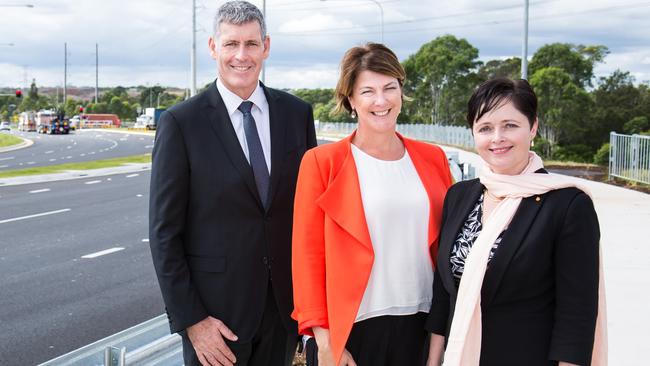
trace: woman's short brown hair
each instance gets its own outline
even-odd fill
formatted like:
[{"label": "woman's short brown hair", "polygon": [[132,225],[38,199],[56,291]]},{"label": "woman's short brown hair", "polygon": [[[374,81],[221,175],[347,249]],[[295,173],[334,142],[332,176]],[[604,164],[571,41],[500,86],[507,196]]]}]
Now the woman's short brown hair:
[{"label": "woman's short brown hair", "polygon": [[346,52],[341,62],[340,75],[335,92],[335,96],[337,104],[336,111],[341,113],[344,109],[352,113],[352,108],[348,99],[353,93],[353,89],[358,75],[363,71],[371,71],[396,78],[402,88],[406,76],[405,72],[396,55],[388,48],[382,44],[374,43],[368,43],[363,46],[353,47]]}]

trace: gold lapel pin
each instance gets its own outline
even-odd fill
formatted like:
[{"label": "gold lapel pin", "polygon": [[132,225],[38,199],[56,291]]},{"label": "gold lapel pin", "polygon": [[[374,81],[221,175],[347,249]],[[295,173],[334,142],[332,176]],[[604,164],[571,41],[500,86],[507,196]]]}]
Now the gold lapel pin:
[{"label": "gold lapel pin", "polygon": [[541,200],[541,199],[538,195],[535,199],[536,202],[540,202]]}]

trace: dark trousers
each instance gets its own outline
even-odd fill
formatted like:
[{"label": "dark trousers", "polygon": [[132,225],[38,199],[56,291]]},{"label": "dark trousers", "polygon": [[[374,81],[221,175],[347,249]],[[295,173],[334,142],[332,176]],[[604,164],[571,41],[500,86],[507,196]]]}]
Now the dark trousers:
[{"label": "dark trousers", "polygon": [[[358,366],[417,366],[425,364],[428,351],[428,335],[424,328],[427,313],[418,313],[413,315],[401,316],[383,316],[367,319],[354,324],[346,344],[346,348],[350,353]],[[307,366],[318,366],[316,341],[312,338],[307,342]]]},{"label": "dark trousers", "polygon": [[[261,324],[252,340],[244,343],[240,342],[225,341],[235,355],[237,360],[236,365],[240,366],[287,366],[291,365],[294,357],[297,345],[297,336],[293,335],[289,336],[280,318],[271,286],[269,283],[268,293],[266,301],[266,305]],[[185,366],[199,366],[201,365],[191,344],[187,336],[183,334],[183,349]]]}]

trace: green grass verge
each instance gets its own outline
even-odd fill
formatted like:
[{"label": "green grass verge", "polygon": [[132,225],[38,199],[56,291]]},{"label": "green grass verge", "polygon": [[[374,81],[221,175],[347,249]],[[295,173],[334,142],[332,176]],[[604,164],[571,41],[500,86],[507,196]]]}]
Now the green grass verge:
[{"label": "green grass verge", "polygon": [[124,157],[76,163],[70,163],[55,165],[40,167],[29,168],[10,170],[0,172],[0,178],[5,178],[21,176],[61,173],[70,170],[87,170],[120,166],[132,163],[151,163],[151,155],[148,154]]},{"label": "green grass verge", "polygon": [[0,147],[5,147],[19,144],[23,142],[23,140],[15,136],[2,133],[0,133]]}]

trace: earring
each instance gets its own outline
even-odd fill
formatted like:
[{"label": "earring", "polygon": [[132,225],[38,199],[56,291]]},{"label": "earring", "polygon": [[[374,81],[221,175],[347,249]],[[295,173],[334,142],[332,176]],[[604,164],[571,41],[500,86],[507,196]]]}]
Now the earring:
[{"label": "earring", "polygon": [[356,110],[354,109],[353,108],[351,113],[352,114],[350,114],[353,119],[355,119],[357,116]]},{"label": "earring", "polygon": [[534,138],[533,140],[532,138],[530,146],[533,147],[535,146],[534,142]]}]

